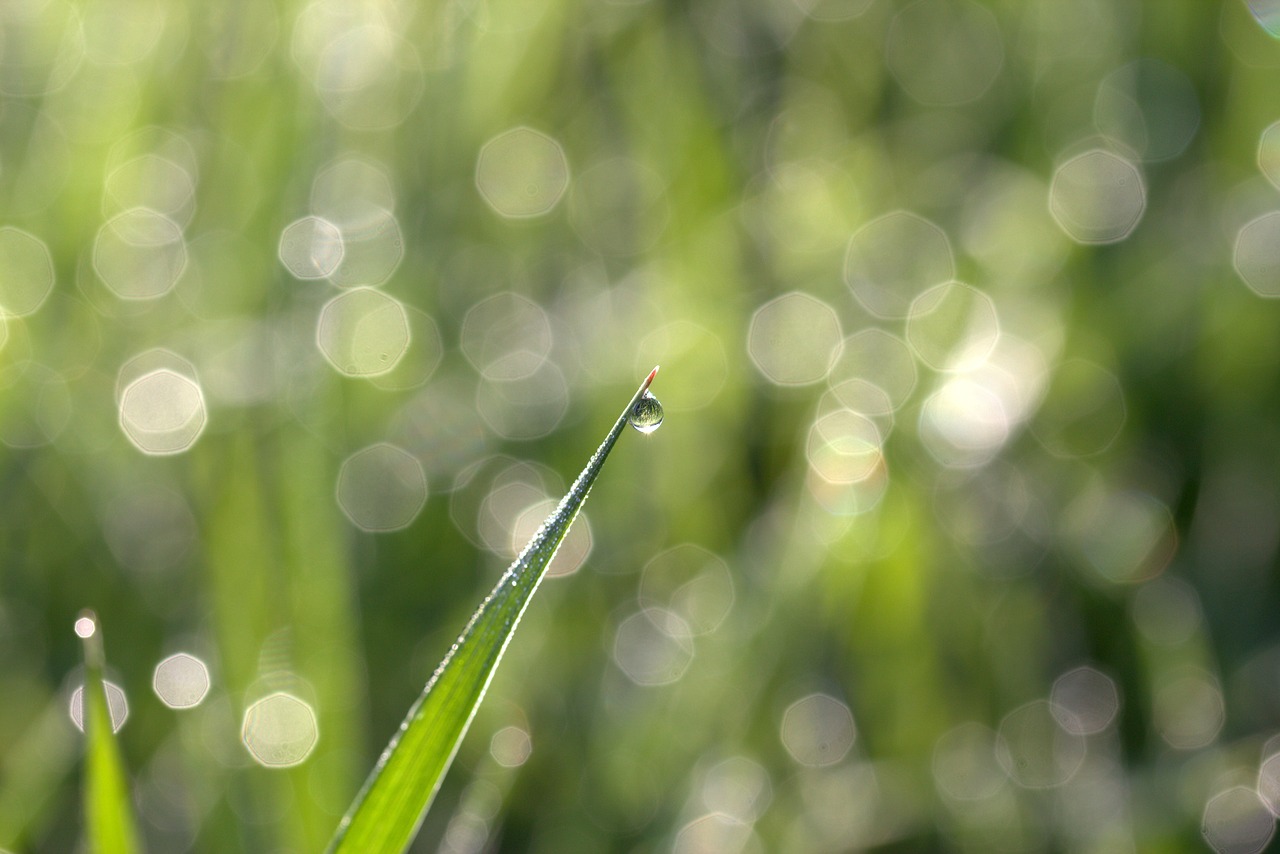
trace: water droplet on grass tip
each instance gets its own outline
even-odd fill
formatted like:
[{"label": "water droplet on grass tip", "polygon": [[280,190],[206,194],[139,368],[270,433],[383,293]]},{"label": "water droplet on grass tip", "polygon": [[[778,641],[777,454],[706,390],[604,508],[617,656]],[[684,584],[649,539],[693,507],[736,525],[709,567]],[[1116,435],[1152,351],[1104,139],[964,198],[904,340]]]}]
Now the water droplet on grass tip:
[{"label": "water droplet on grass tip", "polygon": [[640,398],[634,404],[628,417],[629,422],[633,428],[644,434],[653,433],[661,424],[664,417],[664,411],[662,405],[658,399],[646,390]]}]

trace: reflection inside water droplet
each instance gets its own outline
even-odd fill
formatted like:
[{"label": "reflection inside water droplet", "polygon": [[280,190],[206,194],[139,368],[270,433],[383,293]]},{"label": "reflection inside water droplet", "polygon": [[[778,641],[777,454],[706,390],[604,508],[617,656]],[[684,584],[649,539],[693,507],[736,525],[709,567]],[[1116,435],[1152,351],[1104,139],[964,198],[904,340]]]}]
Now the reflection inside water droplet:
[{"label": "reflection inside water droplet", "polygon": [[664,412],[661,402],[647,390],[634,404],[628,417],[629,422],[633,428],[644,434],[653,433],[661,424],[664,417]]}]

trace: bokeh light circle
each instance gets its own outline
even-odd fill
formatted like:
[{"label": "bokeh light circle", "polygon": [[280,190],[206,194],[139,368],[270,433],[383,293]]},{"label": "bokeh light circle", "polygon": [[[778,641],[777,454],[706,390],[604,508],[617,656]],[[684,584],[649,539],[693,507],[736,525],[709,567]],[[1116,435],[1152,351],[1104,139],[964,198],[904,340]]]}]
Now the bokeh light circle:
[{"label": "bokeh light circle", "polygon": [[564,195],[569,183],[569,165],[563,149],[556,140],[532,128],[521,126],[504,132],[488,141],[481,149],[476,165],[475,182],[482,197],[497,214],[509,218],[530,218],[544,215],[554,209]]},{"label": "bokeh light circle", "polygon": [[295,766],[306,760],[316,745],[319,734],[315,713],[311,705],[297,697],[285,692],[275,692],[255,702],[245,711],[241,732],[241,740],[254,760],[265,767],[281,768]]}]

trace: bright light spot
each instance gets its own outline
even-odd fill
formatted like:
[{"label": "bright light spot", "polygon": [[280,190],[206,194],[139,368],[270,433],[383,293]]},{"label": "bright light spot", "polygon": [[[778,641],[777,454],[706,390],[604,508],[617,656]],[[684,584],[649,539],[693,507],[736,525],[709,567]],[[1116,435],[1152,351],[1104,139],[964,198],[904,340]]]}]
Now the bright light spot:
[{"label": "bright light spot", "polygon": [[1167,646],[1176,646],[1192,638],[1201,627],[1203,618],[1198,595],[1193,587],[1179,579],[1163,576],[1139,587],[1132,600],[1132,613],[1135,624],[1141,634],[1151,642]]},{"label": "bright light spot", "polygon": [[1260,766],[1256,789],[1258,795],[1272,815],[1280,818],[1280,753],[1274,753],[1264,759]]},{"label": "bright light spot", "polygon": [[165,455],[185,452],[195,443],[205,428],[207,417],[203,391],[194,380],[166,367],[146,374],[130,382],[121,393],[119,405],[119,421],[130,442],[142,452],[151,455]]},{"label": "bright light spot", "polygon": [[1009,778],[1022,787],[1035,789],[1059,786],[1071,779],[1082,766],[1087,746],[1083,737],[1065,730],[1060,726],[1048,701],[1036,700],[1019,707],[1004,717],[998,731],[996,756]]},{"label": "bright light spot", "polygon": [[895,16],[886,35],[885,59],[891,72],[906,92],[921,103],[930,106],[953,106],[976,100],[990,88],[1000,72],[1004,59],[1003,39],[995,16],[985,7],[969,0],[920,0],[906,6]]},{"label": "bright light spot", "polygon": [[341,232],[335,225],[319,217],[307,216],[292,222],[282,230],[278,248],[278,256],[282,264],[297,278],[305,280],[320,279],[331,275],[343,259],[344,245]]},{"label": "bright light spot", "polygon": [[1056,170],[1050,190],[1049,206],[1051,214],[1068,236],[1080,243],[1101,244],[1122,241],[1130,235],[1142,217],[1146,203],[1146,191],[1141,174],[1132,162],[1114,153],[1100,149],[1094,149],[1069,159]]},{"label": "bright light spot", "polygon": [[1276,826],[1275,818],[1260,799],[1257,792],[1244,786],[1235,786],[1215,795],[1205,805],[1201,828],[1205,841],[1218,854],[1258,854],[1265,849],[1274,835]]},{"label": "bright light spot", "polygon": [[955,279],[955,266],[950,243],[945,233],[933,223],[911,212],[895,211],[867,223],[852,236],[846,252],[844,267],[845,282],[861,305],[874,316],[887,319],[905,319],[913,299],[929,288]]},{"label": "bright light spot", "polygon": [[91,617],[83,616],[76,619],[74,626],[75,633],[82,639],[86,639],[92,636],[96,630],[96,621]]},{"label": "bright light spot", "polygon": [[724,813],[711,813],[689,822],[678,832],[671,848],[672,854],[739,854],[756,840],[752,826]]},{"label": "bright light spot", "polygon": [[823,380],[830,372],[840,353],[842,338],[839,321],[835,311],[830,305],[805,293],[794,291],[770,300],[755,311],[750,324],[748,339],[748,352],[757,369],[771,381],[780,385],[807,385]]},{"label": "bright light spot", "polygon": [[1176,530],[1171,512],[1163,503],[1146,493],[1109,490],[1100,484],[1094,484],[1086,489],[1066,510],[1063,531],[1069,543],[1091,569],[1107,582],[1123,584],[1144,581],[1159,575],[1171,560],[1177,545]]},{"label": "bright light spot", "polygon": [[146,300],[161,297],[171,290],[187,267],[188,255],[181,228],[172,219],[158,212],[144,208],[133,208],[111,218],[98,231],[93,248],[93,265],[102,281],[117,297],[127,300]]},{"label": "bright light spot", "polygon": [[1262,173],[1273,186],[1280,190],[1280,120],[1266,128],[1260,135],[1257,157],[1258,166]]},{"label": "bright light spot", "polygon": [[948,380],[922,404],[920,415],[919,434],[922,442],[933,458],[944,467],[971,468],[983,465],[991,460],[1009,438],[1010,423],[1000,398],[984,385],[961,375]]},{"label": "bright light spot", "polygon": [[1237,236],[1234,249],[1233,262],[1238,275],[1256,295],[1267,298],[1280,297],[1280,211],[1274,211],[1258,217],[1243,226]]},{"label": "bright light spot", "polygon": [[806,456],[813,472],[824,480],[834,484],[853,484],[868,479],[883,465],[882,440],[879,429],[869,418],[849,409],[840,408],[819,417],[810,428],[806,448]]},{"label": "bright light spot", "polygon": [[463,320],[460,335],[461,349],[468,360],[481,375],[490,380],[515,380],[529,377],[545,363],[552,347],[553,336],[549,317],[543,308],[528,298],[512,292],[505,292],[487,298],[470,307]]},{"label": "bright light spot", "polygon": [[311,706],[295,696],[282,692],[275,692],[253,703],[244,714],[241,739],[254,760],[266,767],[287,767],[299,764],[310,755],[318,739],[318,729],[315,714]]},{"label": "bright light spot", "polygon": [[832,765],[844,759],[855,741],[856,729],[852,713],[846,704],[826,694],[814,693],[794,702],[784,714],[780,729],[781,741],[793,760],[802,765],[816,767]]},{"label": "bright light spot", "polygon": [[569,183],[569,166],[561,145],[549,136],[527,127],[517,127],[495,136],[483,146],[478,157],[475,178],[477,188],[490,207],[501,216],[512,218],[527,218],[543,215],[551,211],[563,196]]},{"label": "bright light spot", "polygon": [[767,808],[772,798],[772,785],[768,771],[758,763],[743,756],[735,756],[722,761],[708,770],[702,782],[701,795],[703,804],[711,811],[725,814],[745,823],[754,823]]},{"label": "bright light spot", "polygon": [[[120,686],[112,682],[103,680],[113,732],[118,732],[123,726],[128,718],[129,712],[126,694]],[[84,731],[84,686],[82,685],[75,689],[70,698],[68,712],[73,723],[79,730]]]},{"label": "bright light spot", "polygon": [[1119,435],[1127,416],[1124,393],[1119,381],[1113,374],[1097,364],[1081,359],[1071,359],[1060,364],[1054,373],[1045,399],[1031,428],[1035,436],[1050,453],[1065,458],[1092,456],[1105,451]]},{"label": "bright light spot", "polygon": [[357,452],[344,461],[339,471],[336,488],[336,500],[344,513],[354,525],[368,532],[385,532],[403,529],[412,523],[425,504],[428,493],[427,481],[420,462],[406,451],[387,443],[379,443]]},{"label": "bright light spot", "polygon": [[969,722],[961,724],[939,737],[934,746],[932,768],[935,782],[939,790],[947,796],[962,801],[981,800],[993,796],[1006,785],[1007,778],[996,759],[996,734],[981,723]]},{"label": "bright light spot", "polygon": [[1174,67],[1155,59],[1139,59],[1124,66],[1106,77],[1099,86],[1094,109],[1094,122],[1101,133],[1139,155],[1148,162],[1169,160],[1181,154],[1194,136],[1201,120],[1199,106],[1193,87],[1185,75]]},{"label": "bright light spot", "polygon": [[935,370],[959,372],[971,370],[982,365],[995,348],[1000,336],[1000,327],[994,303],[987,295],[975,288],[958,282],[936,286],[919,295],[910,305],[906,328],[907,341],[920,359]]},{"label": "bright light spot", "polygon": [[208,670],[203,661],[187,653],[177,653],[164,659],[156,666],[153,676],[153,690],[165,705],[173,709],[190,708],[199,705],[208,693],[210,686],[210,678]]},{"label": "bright light spot", "polygon": [[613,658],[617,666],[635,683],[645,686],[658,686],[674,683],[684,676],[694,657],[694,646],[688,626],[676,614],[656,608],[647,608],[624,619],[616,630],[613,647]]},{"label": "bright light spot", "polygon": [[596,163],[577,176],[570,194],[568,211],[571,224],[584,243],[602,254],[628,256],[649,250],[656,244],[667,224],[669,215],[665,184],[661,176],[648,166],[630,159],[618,157]]},{"label": "bright light spot", "polygon": [[1092,667],[1083,666],[1064,673],[1054,682],[1050,697],[1051,711],[1061,727],[1068,732],[1079,735],[1094,735],[1106,729],[1115,718],[1119,708],[1119,694],[1114,680]]},{"label": "bright light spot", "polygon": [[1180,750],[1195,750],[1206,746],[1215,740],[1224,722],[1225,712],[1223,695],[1215,679],[1209,674],[1200,670],[1190,669],[1157,688],[1153,702],[1153,722],[1155,728],[1169,745]]},{"label": "bright light spot", "polygon": [[521,727],[512,725],[504,727],[496,732],[490,740],[490,752],[496,762],[505,767],[519,767],[526,762],[532,751],[532,747],[529,733]]},{"label": "bright light spot", "polygon": [[409,347],[410,341],[409,321],[404,307],[398,300],[371,288],[364,287],[351,290],[332,299],[322,308],[317,327],[316,344],[335,370],[350,377],[369,377],[384,374],[394,369]]},{"label": "bright light spot", "polygon": [[43,242],[33,235],[13,227],[0,227],[0,313],[7,316],[25,316],[33,313],[41,307],[53,289],[55,277],[52,259],[48,249]]},{"label": "bright light spot", "polygon": [[735,597],[732,575],[724,559],[701,547],[688,542],[671,547],[654,556],[643,568],[639,588],[639,601],[643,608],[666,608],[683,620],[692,634],[701,635],[715,631],[730,613]]},{"label": "bright light spot", "polygon": [[[592,550],[593,542],[589,520],[584,513],[580,512],[545,572],[548,577],[559,577],[573,574],[579,570]],[[512,527],[510,554],[512,558],[521,551],[558,505],[557,499],[546,498],[526,507],[519,512]]]}]

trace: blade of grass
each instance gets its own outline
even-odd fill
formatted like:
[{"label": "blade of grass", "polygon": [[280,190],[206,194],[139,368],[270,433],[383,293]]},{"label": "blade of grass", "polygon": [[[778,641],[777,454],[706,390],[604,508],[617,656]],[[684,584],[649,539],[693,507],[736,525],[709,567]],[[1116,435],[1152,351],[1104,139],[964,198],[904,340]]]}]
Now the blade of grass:
[{"label": "blade of grass", "polygon": [[475,613],[424,689],[372,771],[330,843],[330,852],[391,852],[404,850],[412,841],[458,749],[524,611],[594,483],[637,402],[648,389],[658,371],[655,366],[553,513],[547,518]]},{"label": "blade of grass", "polygon": [[85,610],[76,621],[76,632],[82,639],[85,662],[85,680],[82,696],[86,752],[86,764],[84,796],[85,824],[89,850],[125,854],[139,850],[137,833],[133,817],[129,787],[116,740],[103,679],[105,655],[100,625],[95,613]]}]

